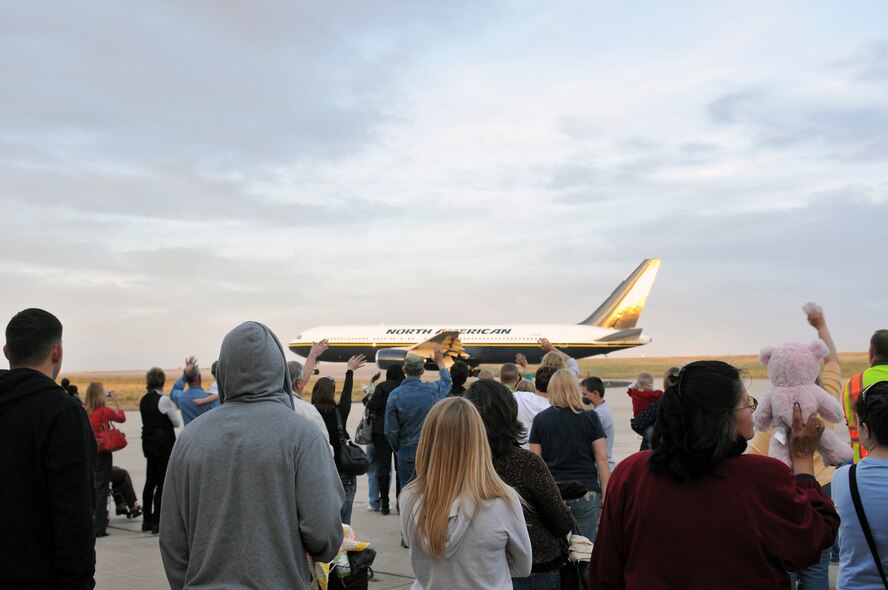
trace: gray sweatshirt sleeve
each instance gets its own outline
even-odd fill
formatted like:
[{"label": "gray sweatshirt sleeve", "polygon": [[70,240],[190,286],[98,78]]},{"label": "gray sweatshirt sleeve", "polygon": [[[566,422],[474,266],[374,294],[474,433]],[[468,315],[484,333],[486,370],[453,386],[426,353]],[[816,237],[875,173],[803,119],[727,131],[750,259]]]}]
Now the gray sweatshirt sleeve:
[{"label": "gray sweatshirt sleeve", "polygon": [[511,558],[509,568],[511,576],[517,578],[529,576],[531,572],[532,562],[532,549],[522,507],[516,492],[511,501],[511,508],[502,520],[508,535],[508,540],[506,549],[508,554]]},{"label": "gray sweatshirt sleeve", "polygon": [[162,560],[167,578],[172,590],[178,590],[184,587],[189,558],[186,529],[176,488],[176,454],[174,449],[169,461],[164,483],[161,514],[159,542]]},{"label": "gray sweatshirt sleeve", "polygon": [[331,561],[339,551],[343,538],[343,531],[339,513],[345,497],[340,479],[326,441],[319,433],[312,431],[312,436],[306,437],[305,444],[301,445],[296,454],[296,503],[300,534],[306,550],[316,561],[327,562]]}]

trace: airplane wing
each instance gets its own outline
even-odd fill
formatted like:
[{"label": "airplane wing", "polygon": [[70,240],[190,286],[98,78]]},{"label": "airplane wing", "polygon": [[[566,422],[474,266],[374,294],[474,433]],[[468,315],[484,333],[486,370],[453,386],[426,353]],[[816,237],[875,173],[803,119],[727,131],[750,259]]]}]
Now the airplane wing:
[{"label": "airplane wing", "polygon": [[459,338],[460,334],[458,330],[444,330],[426,340],[411,347],[407,352],[428,359],[432,359],[434,355],[434,348],[437,346],[441,347],[445,357],[446,364],[448,368],[457,360],[470,358],[464,351],[463,345]]}]

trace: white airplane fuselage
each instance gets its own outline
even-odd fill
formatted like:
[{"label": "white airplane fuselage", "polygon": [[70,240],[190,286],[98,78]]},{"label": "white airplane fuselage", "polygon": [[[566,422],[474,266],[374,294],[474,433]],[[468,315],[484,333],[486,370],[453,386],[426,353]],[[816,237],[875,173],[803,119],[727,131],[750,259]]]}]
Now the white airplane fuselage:
[{"label": "white airplane fuselage", "polygon": [[469,325],[437,324],[321,326],[304,331],[289,343],[290,351],[307,358],[313,342],[327,339],[329,347],[317,360],[332,362],[345,362],[354,355],[363,355],[382,369],[402,361],[409,351],[430,361],[435,346],[440,346],[449,362],[461,359],[473,366],[486,363],[497,364],[515,361],[516,354],[523,353],[530,364],[538,364],[545,353],[538,341],[542,338],[547,339],[560,350],[577,359],[616,351],[649,343],[651,339],[635,326],[656,277],[660,264],[660,259],[645,259],[590,316],[578,324],[477,324]]},{"label": "white airplane fuselage", "polygon": [[458,330],[464,351],[475,364],[514,362],[516,353],[523,353],[531,364],[539,363],[545,353],[538,343],[539,338],[545,338],[562,351],[575,358],[582,358],[616,351],[650,342],[650,338],[646,336],[602,342],[601,339],[619,331],[600,327],[570,324],[480,324],[458,326],[418,324],[414,325],[383,325],[323,326],[306,330],[289,344],[290,351],[306,358],[312,344],[326,338],[330,347],[318,360],[333,362],[346,362],[353,355],[363,354],[371,361],[375,361],[380,350],[389,349],[409,349],[443,331]]}]

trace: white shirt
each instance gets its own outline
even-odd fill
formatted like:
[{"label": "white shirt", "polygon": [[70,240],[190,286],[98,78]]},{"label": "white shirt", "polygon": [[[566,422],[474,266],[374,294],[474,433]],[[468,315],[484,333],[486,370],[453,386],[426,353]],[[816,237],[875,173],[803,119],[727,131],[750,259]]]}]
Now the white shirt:
[{"label": "white shirt", "polygon": [[177,412],[174,404],[171,399],[161,391],[156,389],[152,390],[159,395],[160,399],[158,403],[158,407],[159,411],[167,416],[175,427],[181,427],[181,421]]},{"label": "white shirt", "polygon": [[615,467],[615,462],[613,458],[614,434],[614,418],[606,402],[602,402],[595,410],[603,427],[607,440],[607,445],[608,461],[610,468],[612,473]]},{"label": "white shirt", "polygon": [[518,421],[526,428],[526,434],[524,439],[521,443],[522,448],[529,449],[529,444],[527,438],[530,432],[534,417],[540,412],[550,407],[550,403],[547,397],[532,392],[516,391],[513,394],[518,405]]}]

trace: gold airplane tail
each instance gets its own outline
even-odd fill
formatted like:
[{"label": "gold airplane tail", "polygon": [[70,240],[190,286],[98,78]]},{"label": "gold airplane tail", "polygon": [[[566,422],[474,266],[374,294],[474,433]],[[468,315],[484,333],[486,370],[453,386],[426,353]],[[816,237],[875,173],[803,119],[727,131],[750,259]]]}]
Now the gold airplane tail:
[{"label": "gold airplane tail", "polygon": [[619,330],[634,328],[643,309],[654,282],[661,263],[660,259],[646,259],[633,271],[591,315],[579,324],[596,326]]}]

